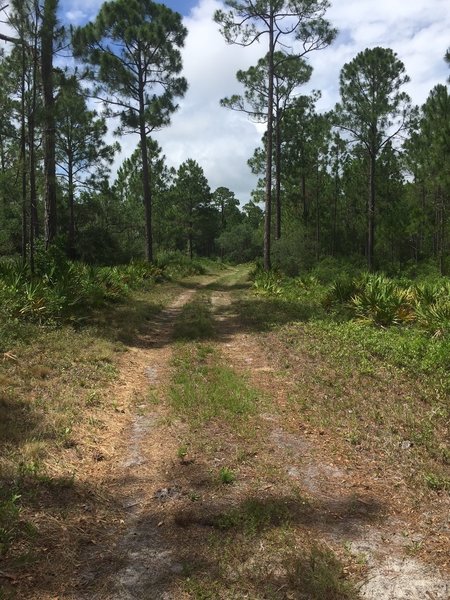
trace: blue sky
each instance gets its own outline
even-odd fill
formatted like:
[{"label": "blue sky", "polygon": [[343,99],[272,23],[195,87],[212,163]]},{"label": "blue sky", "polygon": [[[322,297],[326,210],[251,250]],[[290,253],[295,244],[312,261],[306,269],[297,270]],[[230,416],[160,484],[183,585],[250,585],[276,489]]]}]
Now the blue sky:
[{"label": "blue sky", "polygon": [[163,3],[167,6],[183,15],[188,15],[192,7],[193,7],[197,4],[197,0],[165,0]]},{"label": "blue sky", "polygon": [[[226,186],[235,191],[243,203],[248,202],[255,180],[247,167],[247,160],[260,143],[262,128],[247,121],[244,115],[220,107],[220,98],[243,92],[235,78],[236,71],[253,65],[268,50],[263,43],[247,48],[232,47],[225,43],[212,19],[214,11],[223,6],[221,0],[166,0],[166,4],[184,15],[184,22],[189,32],[183,52],[184,74],[189,83],[189,89],[185,97],[179,101],[179,111],[174,114],[171,126],[155,134],[166,155],[168,164],[177,168],[187,157],[197,160],[204,169],[212,188]],[[368,47],[380,46],[392,48],[403,62],[411,80],[406,89],[415,104],[423,104],[432,88],[438,83],[446,83],[449,71],[442,58],[450,42],[450,13],[447,0],[331,0],[331,7],[326,16],[341,33],[331,47],[308,55],[313,72],[309,87],[299,93],[306,93],[311,89],[321,90],[322,97],[318,104],[319,110],[331,110],[339,99],[338,83],[340,70],[361,51]],[[60,0],[60,20],[65,23],[81,24],[95,17],[103,0]],[[116,158],[115,169],[135,148],[138,140],[131,135],[119,139],[123,153]]]},{"label": "blue sky", "polygon": [[[83,24],[94,17],[102,3],[102,0],[60,0],[59,5],[59,13],[61,21],[65,23],[70,22],[75,25]],[[163,0],[165,5],[185,16],[188,15],[193,7],[198,4],[197,0]]]}]

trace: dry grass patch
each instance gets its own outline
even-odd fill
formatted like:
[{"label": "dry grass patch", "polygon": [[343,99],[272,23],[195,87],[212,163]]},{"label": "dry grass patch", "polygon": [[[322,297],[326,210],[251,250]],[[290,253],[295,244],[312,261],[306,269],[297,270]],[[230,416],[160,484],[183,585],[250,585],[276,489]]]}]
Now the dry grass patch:
[{"label": "dry grass patch", "polygon": [[[57,329],[30,325],[27,335],[16,340],[0,362],[0,554],[6,572],[13,575],[25,567],[30,572],[59,552],[58,572],[70,571],[83,544],[92,544],[98,534],[121,516],[116,500],[102,490],[97,476],[106,469],[115,452],[116,445],[127,417],[123,402],[118,404],[110,386],[117,376],[117,365],[127,348],[123,340],[134,341],[149,328],[163,306],[176,292],[176,286],[157,287],[147,294],[139,294],[126,304],[112,307],[109,320],[107,314],[94,316],[89,325],[62,326]],[[44,572],[43,582],[55,575],[56,563],[38,568]],[[8,593],[13,595],[13,585]]]}]

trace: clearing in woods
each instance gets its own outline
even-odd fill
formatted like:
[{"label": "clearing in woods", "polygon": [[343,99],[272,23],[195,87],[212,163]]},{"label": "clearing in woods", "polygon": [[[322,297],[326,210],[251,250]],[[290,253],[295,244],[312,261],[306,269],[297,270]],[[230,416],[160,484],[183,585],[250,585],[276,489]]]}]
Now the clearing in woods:
[{"label": "clearing in woods", "polygon": [[276,328],[260,328],[254,318],[263,301],[252,296],[248,282],[248,268],[240,267],[195,279],[172,291],[172,302],[137,334],[116,357],[118,378],[105,390],[111,404],[102,407],[102,423],[93,440],[89,460],[69,448],[77,471],[75,489],[70,492],[73,513],[66,513],[64,546],[41,548],[42,558],[14,581],[4,578],[4,597],[71,600],[298,599],[447,600],[450,596],[448,553],[448,495],[411,485],[412,463],[406,445],[391,453],[384,447],[365,446],[349,433],[332,426],[333,403],[346,399],[350,425],[353,421],[352,404],[372,394],[368,401],[383,404],[397,401],[398,391],[415,386],[376,363],[367,378],[335,362],[306,335],[302,323],[280,322]]}]

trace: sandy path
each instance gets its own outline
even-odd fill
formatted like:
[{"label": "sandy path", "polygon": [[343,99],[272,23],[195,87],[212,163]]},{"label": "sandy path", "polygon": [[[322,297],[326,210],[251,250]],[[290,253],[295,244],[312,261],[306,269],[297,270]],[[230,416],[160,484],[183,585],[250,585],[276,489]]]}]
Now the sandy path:
[{"label": "sandy path", "polygon": [[[120,379],[113,391],[120,406],[131,407],[131,413],[117,432],[113,459],[103,468],[102,483],[108,496],[115,499],[120,517],[100,544],[83,554],[72,591],[60,597],[75,600],[182,600],[196,597],[183,592],[179,584],[185,574],[186,560],[202,549],[211,515],[222,506],[237,503],[250,491],[265,494],[288,495],[294,483],[314,503],[315,510],[303,525],[313,538],[321,539],[339,554],[345,549],[366,563],[364,581],[361,587],[361,597],[368,600],[449,600],[450,582],[431,567],[407,555],[406,541],[401,533],[404,524],[389,513],[377,498],[377,483],[366,464],[351,465],[343,458],[326,451],[326,432],[305,432],[293,423],[288,400],[290,388],[278,375],[270,354],[262,348],[258,333],[243,332],[232,302],[234,297],[224,284],[212,292],[211,299],[218,331],[217,340],[211,343],[218,348],[226,365],[249,379],[252,385],[271,398],[270,408],[258,416],[260,435],[264,441],[255,468],[266,474],[272,466],[278,471],[277,483],[252,480],[252,473],[224,492],[218,491],[208,483],[208,470],[221,464],[226,444],[222,445],[214,459],[196,456],[195,460],[181,463],[177,458],[177,449],[187,433],[187,425],[173,419],[163,400],[170,377],[170,365],[173,352],[170,341],[173,324],[182,307],[193,298],[195,290],[185,290],[162,315],[133,349],[122,358]],[[192,504],[189,498],[193,495],[203,498],[199,504]],[[158,403],[148,404],[149,395],[157,397]],[[206,564],[205,568],[213,575],[215,566]],[[251,598],[263,600],[266,596],[262,593]]]},{"label": "sandy path", "polygon": [[[173,325],[183,306],[189,302],[195,293],[195,289],[188,289],[179,295],[150,326],[146,335],[141,336],[130,352],[123,357],[120,378],[112,392],[120,406],[131,407],[131,417],[118,434],[118,443],[112,467],[104,477],[104,485],[109,496],[116,498],[122,511],[119,527],[112,529],[108,540],[103,540],[101,547],[85,557],[84,565],[80,569],[80,578],[76,585],[78,589],[71,597],[81,600],[126,600],[134,598],[165,598],[159,586],[173,575],[179,573],[182,567],[171,558],[172,553],[164,537],[164,498],[176,493],[175,488],[165,487],[165,470],[167,457],[176,455],[176,436],[169,426],[163,424],[168,415],[161,404],[148,404],[149,397],[161,398],[167,382],[172,354],[171,337]],[[155,498],[162,499],[155,512]]]}]

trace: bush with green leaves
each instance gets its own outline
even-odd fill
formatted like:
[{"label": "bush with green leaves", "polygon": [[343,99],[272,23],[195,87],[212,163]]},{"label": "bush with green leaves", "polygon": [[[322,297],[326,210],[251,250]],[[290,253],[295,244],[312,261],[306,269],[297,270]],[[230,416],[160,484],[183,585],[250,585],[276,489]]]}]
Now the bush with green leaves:
[{"label": "bush with green leaves", "polygon": [[98,308],[108,303],[121,301],[129,295],[131,290],[147,288],[165,277],[163,271],[160,267],[143,262],[111,267],[94,267],[82,263],[70,261],[59,255],[57,250],[52,250],[45,261],[37,253],[36,271],[33,275],[16,263],[0,264],[0,314],[6,319],[32,322],[40,324],[53,323],[85,313],[93,308]]},{"label": "bush with green leaves", "polygon": [[283,292],[282,277],[277,271],[265,271],[262,269],[258,269],[253,275],[253,287],[255,292],[260,295],[281,296]]},{"label": "bush with green leaves", "polygon": [[14,494],[12,496],[2,499],[0,497],[0,557],[4,556],[7,552],[8,549],[16,534],[17,524],[20,514],[20,504],[19,506],[20,495]]},{"label": "bush with green leaves", "polygon": [[350,301],[350,305],[353,309],[356,318],[361,321],[384,327],[400,324],[414,320],[410,291],[399,286],[396,282],[381,275],[367,275],[364,279],[360,291],[353,296]]},{"label": "bush with green leaves", "polygon": [[163,270],[166,276],[173,278],[204,274],[206,270],[200,259],[192,259],[183,253],[176,251],[170,252],[168,251],[159,253],[157,257],[156,263],[159,268]]}]

